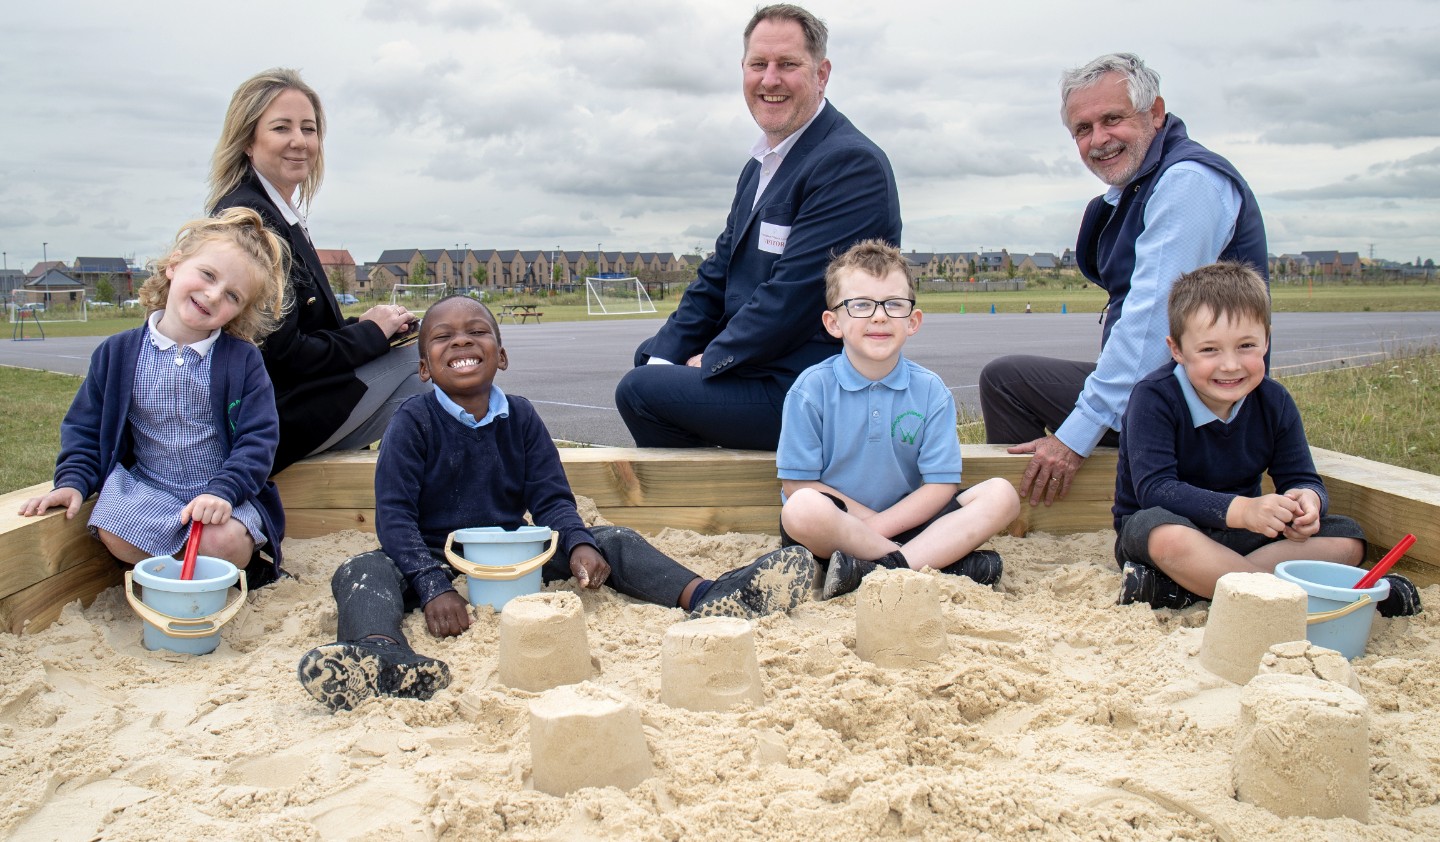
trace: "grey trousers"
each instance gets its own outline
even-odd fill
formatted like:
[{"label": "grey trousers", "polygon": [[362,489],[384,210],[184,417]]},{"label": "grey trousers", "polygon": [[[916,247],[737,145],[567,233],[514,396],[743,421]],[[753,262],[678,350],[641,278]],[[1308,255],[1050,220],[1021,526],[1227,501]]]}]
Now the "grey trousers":
[{"label": "grey trousers", "polygon": [[[1096,369],[1096,363],[1026,355],[1011,355],[992,360],[981,372],[978,385],[988,444],[1017,444],[1029,442],[1054,432],[1072,412],[1086,379]],[[1118,447],[1118,433],[1111,429],[1100,441],[1101,446]]]},{"label": "grey trousers", "polygon": [[412,344],[404,347],[393,349],[384,355],[357,368],[354,374],[367,386],[365,394],[342,425],[323,443],[308,455],[313,455],[332,450],[353,450],[363,448],[381,439],[390,420],[402,402],[413,395],[428,392],[432,389],[431,384],[421,381],[418,372],[418,345]]}]

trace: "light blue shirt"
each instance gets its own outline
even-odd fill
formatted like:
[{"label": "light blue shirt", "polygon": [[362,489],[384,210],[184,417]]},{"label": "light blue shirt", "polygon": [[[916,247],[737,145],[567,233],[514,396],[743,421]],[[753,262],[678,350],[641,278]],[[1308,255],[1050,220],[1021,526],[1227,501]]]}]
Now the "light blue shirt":
[{"label": "light blue shirt", "polygon": [[[1143,376],[1164,364],[1170,355],[1164,339],[1169,334],[1167,306],[1170,288],[1179,275],[1216,261],[1233,236],[1241,204],[1241,193],[1231,180],[1213,168],[1189,160],[1171,166],[1159,179],[1144,212],[1145,227],[1135,244],[1135,264],[1122,312],[1100,354],[1095,371],[1087,378],[1075,408],[1055,433],[1059,440],[1076,453],[1087,458],[1108,429],[1119,429],[1131,390]],[[1116,206],[1124,188],[1112,186],[1104,196],[1108,203]]]},{"label": "light blue shirt", "polygon": [[1198,428],[1214,421],[1220,421],[1225,424],[1229,424],[1236,417],[1248,394],[1233,404],[1229,417],[1221,418],[1205,405],[1189,378],[1183,364],[1176,364],[1173,373],[1178,381],[1190,415],[1193,427]]},{"label": "light blue shirt", "polygon": [[439,387],[432,390],[440,406],[448,414],[469,428],[475,429],[489,424],[498,418],[508,417],[509,412],[508,399],[499,387],[492,384],[487,413],[483,418],[477,420],[474,416],[449,397]]},{"label": "light blue shirt", "polygon": [[871,381],[858,372],[842,352],[803,371],[786,395],[776,459],[780,479],[818,481],[879,512],[887,509],[926,483],[959,483],[961,479],[961,452],[956,429],[956,410],[953,396],[936,374],[904,358],[880,381]]}]

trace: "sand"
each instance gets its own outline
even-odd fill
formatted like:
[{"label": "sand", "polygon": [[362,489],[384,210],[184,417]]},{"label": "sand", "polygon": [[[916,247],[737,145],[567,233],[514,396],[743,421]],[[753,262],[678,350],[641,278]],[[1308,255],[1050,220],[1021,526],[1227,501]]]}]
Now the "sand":
[{"label": "sand", "polygon": [[[540,695],[507,687],[498,680],[499,615],[486,613],[459,639],[431,640],[417,611],[405,629],[421,650],[450,662],[455,683],[428,703],[385,698],[333,716],[308,696],[293,677],[299,656],[334,636],[335,612],[327,578],[341,560],[374,547],[373,536],[349,532],[285,545],[294,578],[255,593],[213,654],[197,657],[143,650],[140,623],[115,589],[32,636],[0,635],[0,834],[13,839],[742,839],[995,838],[1149,840],[1153,839],[1440,839],[1440,587],[1425,590],[1430,611],[1413,619],[1377,620],[1369,651],[1353,668],[1369,710],[1369,820],[1285,818],[1233,798],[1232,761],[1240,724],[1241,688],[1204,670],[1197,661],[1207,608],[1175,612],[1112,604],[1119,580],[1111,555],[1112,533],[995,540],[1008,565],[999,593],[954,576],[937,576],[947,649],[936,661],[898,669],[871,664],[855,655],[856,594],[758,620],[753,627],[765,702],[712,713],[661,704],[661,643],[682,612],[630,601],[608,590],[580,593],[596,673],[589,681],[633,702],[639,711],[654,773],[629,790],[587,787],[560,798],[535,791],[531,782],[530,705]],[[703,573],[716,574],[775,547],[774,537],[664,532],[654,538],[660,547]]]}]

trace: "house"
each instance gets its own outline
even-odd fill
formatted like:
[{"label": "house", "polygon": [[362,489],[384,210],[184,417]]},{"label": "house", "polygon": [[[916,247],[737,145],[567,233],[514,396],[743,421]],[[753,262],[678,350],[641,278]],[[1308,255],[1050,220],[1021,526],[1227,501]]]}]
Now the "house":
[{"label": "house", "polygon": [[1362,265],[1358,252],[1320,251],[1302,251],[1301,253],[1310,263],[1313,268],[1310,273],[1324,278],[1331,277],[1360,277]]},{"label": "house", "polygon": [[319,259],[328,281],[335,292],[349,292],[356,288],[357,278],[356,263],[347,249],[316,249]]},{"label": "house", "polygon": [[1025,274],[1032,274],[1044,272],[1053,274],[1059,269],[1058,259],[1051,253],[1037,253],[1032,255],[1012,255],[1018,272]]},{"label": "house", "polygon": [[0,296],[8,302],[10,293],[15,289],[23,286],[26,280],[26,273],[20,269],[11,270],[7,268],[0,271]]},{"label": "house", "polygon": [[15,303],[43,303],[47,306],[69,305],[78,303],[86,287],[59,266],[52,265],[40,276],[26,281],[21,289],[27,301]]},{"label": "house", "polygon": [[106,280],[110,285],[110,296],[113,300],[133,297],[136,284],[133,269],[124,258],[114,257],[77,257],[67,274],[85,286],[88,294],[95,299],[96,285],[102,280]]}]

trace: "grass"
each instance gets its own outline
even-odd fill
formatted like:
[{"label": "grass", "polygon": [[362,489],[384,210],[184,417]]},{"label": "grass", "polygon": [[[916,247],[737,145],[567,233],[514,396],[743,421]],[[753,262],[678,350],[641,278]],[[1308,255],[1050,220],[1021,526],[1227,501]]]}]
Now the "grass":
[{"label": "grass", "polygon": [[1440,474],[1440,435],[1435,426],[1440,415],[1440,349],[1432,348],[1416,356],[1394,359],[1372,366],[1293,375],[1281,379],[1298,404],[1309,441],[1318,446],[1433,474]]},{"label": "grass", "polygon": [[59,425],[77,390],[81,379],[74,376],[0,366],[0,394],[5,396],[6,411],[0,414],[0,490],[8,491],[48,481],[52,478],[59,447]]}]

